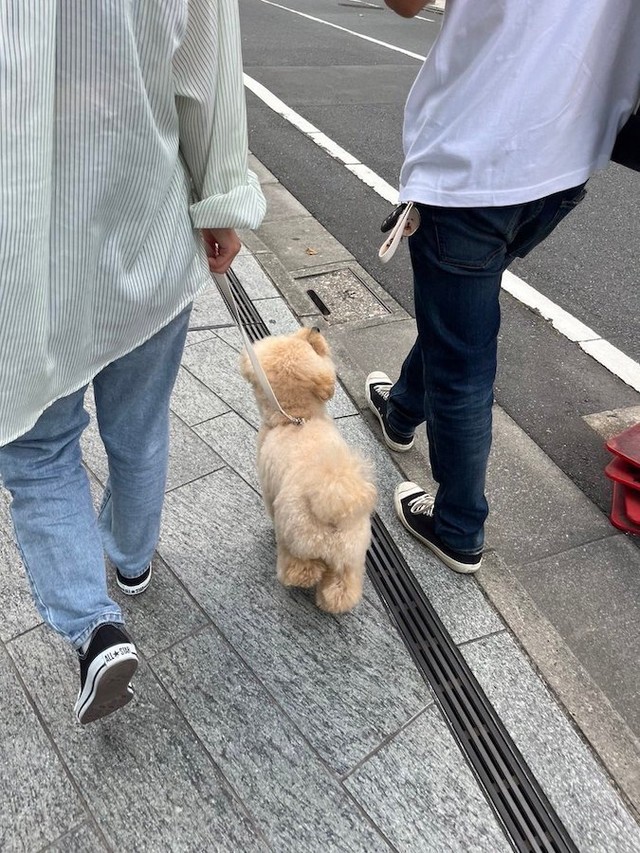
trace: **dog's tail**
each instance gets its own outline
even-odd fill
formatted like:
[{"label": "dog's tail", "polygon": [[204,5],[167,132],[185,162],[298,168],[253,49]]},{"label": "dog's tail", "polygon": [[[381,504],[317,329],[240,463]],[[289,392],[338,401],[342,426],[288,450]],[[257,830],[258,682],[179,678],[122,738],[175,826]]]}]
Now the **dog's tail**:
[{"label": "dog's tail", "polygon": [[345,467],[336,468],[318,484],[310,484],[307,493],[311,512],[322,523],[330,525],[339,525],[352,518],[369,515],[375,510],[377,494],[372,478],[370,465],[362,459],[355,459],[352,464]]}]

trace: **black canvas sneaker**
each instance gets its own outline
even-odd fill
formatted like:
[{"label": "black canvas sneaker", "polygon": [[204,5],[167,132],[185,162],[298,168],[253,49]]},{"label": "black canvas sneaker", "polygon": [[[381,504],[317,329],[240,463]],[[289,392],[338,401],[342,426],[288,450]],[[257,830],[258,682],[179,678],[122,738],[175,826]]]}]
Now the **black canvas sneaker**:
[{"label": "black canvas sneaker", "polygon": [[133,697],[133,689],[129,683],[138,666],[138,657],[135,646],[122,628],[115,624],[105,623],[96,629],[89,640],[79,651],[81,685],[75,708],[75,713],[80,723],[86,724],[112,713],[127,704]]},{"label": "black canvas sneaker", "polygon": [[118,586],[123,593],[127,595],[136,595],[142,593],[150,584],[152,572],[152,563],[149,563],[143,573],[134,578],[128,578],[121,574],[120,570],[116,568],[116,581]]},{"label": "black canvas sneaker", "polygon": [[482,552],[471,554],[457,551],[449,547],[435,534],[433,518],[434,497],[428,494],[416,484],[412,482],[404,482],[396,487],[394,498],[396,511],[400,520],[406,529],[438,556],[443,563],[456,572],[468,574],[476,571],[480,568],[482,560]]},{"label": "black canvas sneaker", "polygon": [[386,420],[387,401],[393,384],[387,375],[382,372],[377,371],[369,374],[365,384],[365,394],[369,407],[380,423],[385,443],[391,449],[397,452],[405,452],[411,449],[414,443],[414,435],[404,436],[394,431],[388,424]]}]

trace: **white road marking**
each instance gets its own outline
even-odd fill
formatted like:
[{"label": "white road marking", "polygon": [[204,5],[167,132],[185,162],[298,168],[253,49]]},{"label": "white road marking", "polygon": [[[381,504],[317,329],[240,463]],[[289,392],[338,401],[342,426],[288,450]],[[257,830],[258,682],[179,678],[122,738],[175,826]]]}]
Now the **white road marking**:
[{"label": "white road marking", "polygon": [[[506,270],[503,276],[502,287],[516,299],[538,313],[552,324],[557,331],[569,340],[578,344],[582,350],[629,386],[640,392],[640,364],[635,361],[565,310],[514,274]],[[397,204],[399,191],[291,108],[264,86],[248,75],[244,73],[244,85],[275,112],[284,118],[379,195],[391,204]],[[328,23],[267,0],[260,1],[323,23]],[[380,44],[385,44],[354,33],[352,34]],[[386,44],[393,50],[406,51]]]},{"label": "white road marking", "polygon": [[288,106],[269,90],[257,81],[245,73],[244,78],[245,86],[264,102],[267,106],[294,126],[337,161],[341,163],[368,186],[375,190],[377,194],[392,204],[398,204],[398,190],[383,179],[323,133],[317,128]]},{"label": "white road marking", "polygon": [[361,39],[378,45],[410,57],[423,62],[426,57],[416,53],[349,29],[291,8],[269,0],[258,0],[267,5],[289,12],[317,23],[323,24]]}]

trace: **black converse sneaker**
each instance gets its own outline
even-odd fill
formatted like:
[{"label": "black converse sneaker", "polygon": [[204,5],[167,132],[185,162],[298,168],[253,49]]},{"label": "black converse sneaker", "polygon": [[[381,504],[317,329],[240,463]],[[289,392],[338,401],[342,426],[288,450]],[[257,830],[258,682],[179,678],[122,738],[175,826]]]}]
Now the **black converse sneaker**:
[{"label": "black converse sneaker", "polygon": [[115,624],[108,623],[98,626],[87,643],[79,650],[81,685],[75,708],[76,715],[80,723],[86,724],[105,716],[126,705],[133,697],[133,689],[129,683],[138,666],[138,657],[135,646],[122,628]]},{"label": "black converse sneaker", "polygon": [[150,562],[143,573],[134,578],[125,577],[116,567],[116,581],[118,586],[123,593],[127,595],[136,595],[143,592],[150,584],[152,572],[152,563]]},{"label": "black converse sneaker", "polygon": [[386,420],[387,401],[393,384],[387,375],[382,372],[377,371],[369,374],[365,384],[365,394],[369,407],[380,423],[385,443],[391,449],[397,452],[405,452],[411,449],[414,443],[414,435],[403,436],[393,430],[388,424]]},{"label": "black converse sneaker", "polygon": [[406,529],[438,556],[445,564],[456,572],[470,574],[480,569],[483,553],[471,554],[457,551],[446,545],[434,532],[433,516],[434,498],[429,495],[416,484],[408,481],[402,483],[396,487],[394,498],[396,511],[400,520]]}]

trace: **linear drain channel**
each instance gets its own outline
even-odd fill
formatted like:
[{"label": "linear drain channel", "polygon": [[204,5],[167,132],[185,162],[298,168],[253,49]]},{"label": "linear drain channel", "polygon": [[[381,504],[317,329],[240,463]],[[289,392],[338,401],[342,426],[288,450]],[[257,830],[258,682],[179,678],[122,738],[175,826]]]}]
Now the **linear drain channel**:
[{"label": "linear drain channel", "polygon": [[578,853],[576,847],[471,671],[461,653],[444,627],[385,527],[376,515],[373,520],[372,544],[367,557],[368,573],[419,670],[433,689],[448,724],[476,775],[514,848],[529,853],[552,851]]},{"label": "linear drain channel", "polygon": [[[230,268],[227,275],[230,289],[236,301],[239,316],[245,330],[250,340],[254,342],[271,334],[264,322],[251,301],[234,271]],[[225,294],[221,291],[222,296],[227,307],[232,317],[236,317],[234,307],[230,305]]]},{"label": "linear drain channel", "polygon": [[[372,520],[372,543],[367,555],[368,573],[417,667],[434,692],[445,719],[472,769],[510,842],[518,853],[575,853],[579,852],[487,697],[411,571],[392,538],[376,513]],[[237,301],[241,320],[251,340],[255,341],[271,334],[235,274],[229,271],[230,286]]]}]

